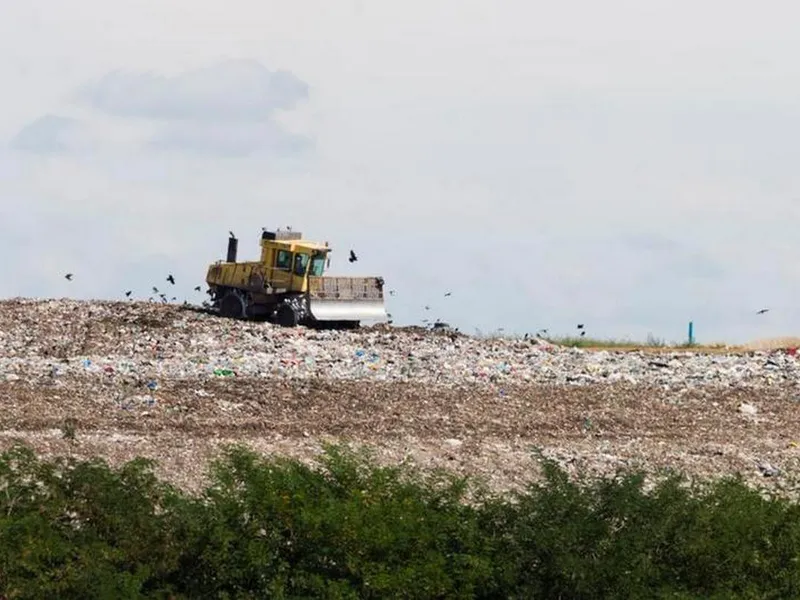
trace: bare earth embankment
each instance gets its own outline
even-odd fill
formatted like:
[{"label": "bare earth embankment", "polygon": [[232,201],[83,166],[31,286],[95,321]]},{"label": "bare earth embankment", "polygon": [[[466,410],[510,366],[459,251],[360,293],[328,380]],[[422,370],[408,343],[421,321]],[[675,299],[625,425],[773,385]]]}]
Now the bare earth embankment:
[{"label": "bare earth embankment", "polygon": [[354,332],[286,330],[262,323],[232,322],[171,306],[140,303],[11,300],[0,303],[0,449],[22,440],[44,454],[100,455],[115,463],[141,455],[157,459],[161,475],[190,488],[202,483],[206,462],[223,443],[242,442],[261,451],[311,460],[326,440],[371,445],[382,462],[409,460],[423,466],[438,466],[483,477],[496,490],[510,489],[537,476],[534,447],[570,468],[608,474],[618,467],[671,468],[706,477],[740,473],[749,481],[791,492],[800,462],[800,364],[795,356],[776,350],[724,353],[592,351],[556,347],[527,340],[479,340],[464,336],[384,328]]}]

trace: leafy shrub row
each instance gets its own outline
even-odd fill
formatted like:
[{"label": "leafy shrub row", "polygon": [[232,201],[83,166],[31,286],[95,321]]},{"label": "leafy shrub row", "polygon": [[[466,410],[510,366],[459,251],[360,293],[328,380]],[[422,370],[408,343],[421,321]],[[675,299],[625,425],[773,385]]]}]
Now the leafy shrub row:
[{"label": "leafy shrub row", "polygon": [[40,460],[29,448],[20,445],[0,455],[0,585],[6,598],[614,598],[800,598],[800,510],[791,501],[767,498],[735,478],[698,486],[672,475],[647,492],[637,472],[594,482],[573,482],[553,463],[543,461],[544,478],[519,494],[493,495],[483,492],[467,500],[468,482],[440,472],[424,474],[404,467],[378,467],[367,455],[336,446],[329,446],[317,467],[279,458],[264,458],[241,447],[232,447],[211,466],[211,482],[201,494],[189,495],[166,484],[153,475],[153,463],[139,458],[115,470],[102,461]]}]

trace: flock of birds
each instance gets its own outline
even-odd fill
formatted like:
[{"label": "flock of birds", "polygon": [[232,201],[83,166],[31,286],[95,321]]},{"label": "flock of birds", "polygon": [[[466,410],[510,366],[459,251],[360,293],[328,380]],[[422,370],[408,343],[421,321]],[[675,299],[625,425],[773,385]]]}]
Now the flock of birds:
[{"label": "flock of birds", "polygon": [[[427,318],[420,320],[427,327],[448,327],[450,326],[439,317],[433,321]],[[178,300],[174,295],[169,301],[166,294],[162,292],[154,285],[151,291],[164,303]],[[579,337],[585,337],[586,333],[585,325],[582,322],[576,325]],[[351,264],[358,261],[358,257],[352,248],[350,249],[348,260]],[[541,329],[536,333],[536,337],[545,337],[549,334],[547,329]],[[770,308],[763,308],[756,311],[756,315],[763,315],[769,312]],[[174,286],[175,282],[174,276],[170,273],[166,278],[167,282]],[[65,280],[72,281],[74,277],[74,273],[66,273]],[[132,294],[132,290],[127,290],[124,294],[126,298],[131,299]],[[201,285],[194,287],[194,292],[201,292]],[[450,297],[453,293],[449,291],[444,293],[444,297]],[[424,311],[431,311],[430,305],[424,305]],[[237,236],[230,230],[229,235],[233,240]],[[395,296],[395,290],[389,290],[389,296]],[[208,300],[202,303],[205,308],[209,307]],[[392,315],[388,313],[389,323],[392,323]],[[153,301],[154,297],[151,295],[148,300]],[[188,301],[184,301],[183,304],[188,306]],[[287,230],[291,232],[291,227],[287,226]],[[503,332],[503,327],[498,330]],[[524,334],[527,339],[529,334]]]},{"label": "flock of birds", "polygon": [[[439,318],[432,321],[427,318],[421,320],[422,324],[427,327],[437,328],[450,327],[448,323]],[[152,286],[152,292],[160,298],[163,303],[168,303],[167,295],[159,290],[156,286]],[[586,333],[585,324],[580,323],[576,326],[579,337],[585,337]],[[348,261],[351,263],[357,262],[358,258],[354,251],[350,249]],[[541,329],[534,335],[539,338],[547,337],[549,333],[547,329]],[[166,278],[167,282],[174,286],[176,282],[174,276],[170,273]],[[756,311],[756,315],[763,315],[771,310],[768,308],[763,308]],[[73,281],[74,273],[67,273],[64,278],[69,281]],[[127,290],[124,294],[126,298],[131,299],[132,290]],[[452,296],[453,292],[448,291],[443,294],[445,298]],[[211,307],[207,300],[202,303],[205,309]],[[201,285],[194,287],[194,292],[201,292]],[[393,322],[391,313],[387,313],[390,325]],[[431,311],[431,306],[425,304],[424,311]],[[389,296],[395,296],[395,290],[389,290]],[[525,340],[531,336],[527,333],[524,336]],[[189,305],[188,301],[184,300],[183,305]],[[170,301],[175,301],[178,299],[173,296]],[[149,299],[152,302],[155,298],[151,295]],[[233,232],[229,232],[231,237],[235,237]],[[500,328],[498,331],[502,332],[504,328]]]},{"label": "flock of birds", "polygon": [[[427,318],[420,321],[426,326],[437,328],[450,326],[446,322],[438,318],[433,321]],[[166,294],[162,292],[154,285],[152,289],[153,294],[160,298],[162,303],[167,303],[178,299],[173,296],[169,301]],[[354,250],[350,249],[348,258],[348,262],[352,264],[358,261],[358,257]],[[175,277],[169,273],[165,280],[174,286],[175,284]],[[127,290],[124,294],[127,299],[132,300],[132,290]],[[67,273],[64,278],[72,282],[74,275],[73,273]],[[207,301],[202,302],[203,308],[209,308],[211,304]],[[229,231],[229,237],[236,240],[236,236],[233,231]],[[396,296],[395,290],[389,290],[389,296]],[[444,293],[444,297],[450,297],[453,293],[449,291]],[[194,291],[201,292],[201,286],[195,286]],[[430,304],[423,307],[427,312],[431,309]],[[389,323],[392,324],[392,315],[388,312]],[[292,231],[292,226],[286,226],[286,231]],[[155,300],[152,294],[149,298],[150,301]],[[183,304],[188,306],[188,301],[184,301]],[[278,232],[282,229],[278,227]]]},{"label": "flock of birds", "polygon": [[[161,299],[162,303],[167,303],[170,301],[176,301],[177,297],[173,296],[169,301],[167,295],[154,286],[152,288],[152,293]],[[174,276],[170,272],[165,280],[174,286],[176,283]],[[133,290],[128,290],[124,292],[126,298],[133,300],[131,297],[133,293]],[[72,281],[74,277],[74,273],[67,273],[64,278],[69,281]],[[194,291],[201,293],[202,289],[199,285],[194,287]],[[155,297],[151,294],[150,298],[151,302]],[[184,304],[188,304],[188,301],[184,301]]]},{"label": "flock of birds", "polygon": [[[162,303],[167,303],[171,301],[176,301],[177,297],[173,296],[169,301],[167,295],[159,290],[156,286],[152,286],[152,293],[161,299]],[[353,263],[359,259],[352,248],[349,253],[348,262]],[[175,277],[170,273],[166,278],[167,282],[174,286],[175,284]],[[73,272],[65,274],[65,280],[72,281],[74,277]],[[127,290],[124,294],[126,298],[132,300],[132,290]],[[231,239],[237,239],[233,231],[229,231],[229,235]],[[194,292],[201,292],[201,286],[194,287]],[[206,308],[209,308],[209,303],[205,300],[202,305]],[[154,301],[154,297],[152,294],[149,299]],[[288,231],[292,230],[291,226],[287,226]],[[184,301],[183,304],[188,306],[188,301]],[[395,295],[393,291],[391,295]],[[206,293],[211,293],[207,291]]]},{"label": "flock of birds", "polygon": [[[156,286],[152,286],[152,294],[149,298],[150,301],[154,301],[155,297],[159,297],[162,303],[166,303],[178,300],[174,295],[170,300],[165,293],[161,291]],[[420,321],[427,326],[437,328],[450,326],[446,322],[438,318],[433,321],[427,318]],[[169,283],[174,286],[176,282],[173,274],[169,273],[165,280]],[[359,259],[351,249],[349,260],[352,263]],[[132,290],[128,290],[124,292],[125,297],[132,301]],[[74,277],[74,273],[66,273],[65,280],[72,281]],[[199,285],[193,288],[195,292],[201,292],[202,288]],[[389,296],[396,296],[396,290],[389,290]],[[205,308],[209,308],[210,304],[206,300],[202,304]],[[449,291],[444,293],[444,297],[450,297],[453,293]],[[392,315],[388,312],[389,323],[392,324]],[[430,304],[423,307],[427,311],[431,310]],[[189,305],[188,301],[184,300],[183,305]]]}]

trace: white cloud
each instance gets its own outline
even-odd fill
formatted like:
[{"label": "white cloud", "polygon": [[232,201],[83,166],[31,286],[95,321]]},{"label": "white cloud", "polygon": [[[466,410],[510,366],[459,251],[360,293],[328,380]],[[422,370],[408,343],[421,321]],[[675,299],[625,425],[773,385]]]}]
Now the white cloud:
[{"label": "white cloud", "polygon": [[238,157],[257,155],[270,158],[293,157],[313,149],[313,141],[305,135],[290,132],[277,118],[276,112],[290,109],[308,96],[308,85],[287,71],[271,71],[255,60],[226,60],[208,67],[169,77],[150,73],[115,71],[80,87],[77,98],[96,111],[80,118],[46,115],[24,126],[10,142],[13,149],[47,154],[58,153],[91,153],[102,155],[112,151],[130,151],[138,149],[171,153],[186,152],[192,155]]},{"label": "white cloud", "polygon": [[67,152],[73,142],[76,135],[80,135],[80,122],[71,118],[49,114],[41,117],[23,127],[11,141],[11,147],[21,151],[46,154]]},{"label": "white cloud", "polygon": [[98,80],[82,87],[79,96],[95,109],[120,117],[137,117],[170,121],[185,120],[216,123],[229,122],[261,122],[270,119],[277,110],[291,109],[300,101],[308,97],[309,85],[286,70],[271,71],[255,60],[226,60],[205,68],[194,70],[170,77],[152,73],[131,72],[120,70],[109,73]]}]

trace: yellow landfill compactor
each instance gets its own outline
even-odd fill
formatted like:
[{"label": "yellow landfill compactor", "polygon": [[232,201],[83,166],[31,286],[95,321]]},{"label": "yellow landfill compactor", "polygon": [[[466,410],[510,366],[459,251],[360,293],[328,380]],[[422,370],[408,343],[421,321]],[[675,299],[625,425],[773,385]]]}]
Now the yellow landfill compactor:
[{"label": "yellow landfill compactor", "polygon": [[299,232],[283,231],[272,232],[264,230],[261,237],[261,256],[259,261],[237,262],[238,239],[232,236],[228,239],[227,261],[217,261],[208,267],[206,279],[214,310],[222,316],[240,319],[265,319],[286,327],[304,326],[330,328],[357,328],[361,321],[385,321],[388,317],[385,309],[383,292],[384,280],[380,277],[332,277],[322,274],[330,264],[329,254],[333,251],[328,245],[304,240]]}]

